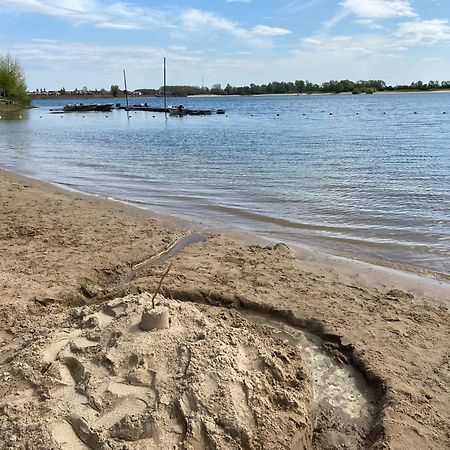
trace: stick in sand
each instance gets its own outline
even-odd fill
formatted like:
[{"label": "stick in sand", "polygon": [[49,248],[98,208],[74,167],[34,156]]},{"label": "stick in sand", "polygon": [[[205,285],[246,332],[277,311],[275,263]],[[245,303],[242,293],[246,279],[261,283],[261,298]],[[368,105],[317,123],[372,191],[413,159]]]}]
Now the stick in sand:
[{"label": "stick in sand", "polygon": [[170,263],[168,267],[162,276],[159,282],[157,289],[152,298],[152,307],[154,310],[155,306],[155,302],[154,304],[155,299],[159,292],[161,288],[162,284],[163,281],[169,272],[172,266],[172,263]]}]

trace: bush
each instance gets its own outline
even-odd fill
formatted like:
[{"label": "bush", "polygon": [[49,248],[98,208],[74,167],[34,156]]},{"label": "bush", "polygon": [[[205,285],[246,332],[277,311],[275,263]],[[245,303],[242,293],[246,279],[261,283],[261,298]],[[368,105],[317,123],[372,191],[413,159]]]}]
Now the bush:
[{"label": "bush", "polygon": [[7,54],[4,56],[0,56],[0,95],[8,99],[27,106],[30,102],[26,92],[26,82],[22,67],[18,61]]}]

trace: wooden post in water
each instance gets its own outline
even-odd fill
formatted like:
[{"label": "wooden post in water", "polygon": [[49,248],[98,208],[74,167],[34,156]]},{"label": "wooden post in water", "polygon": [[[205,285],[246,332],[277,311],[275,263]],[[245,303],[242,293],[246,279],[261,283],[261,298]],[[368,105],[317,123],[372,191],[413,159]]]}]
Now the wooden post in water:
[{"label": "wooden post in water", "polygon": [[125,69],[123,70],[124,82],[126,98],[127,112],[129,108],[128,94],[127,87],[126,74]]},{"label": "wooden post in water", "polygon": [[167,96],[166,81],[167,83],[166,76],[166,57],[164,57],[164,100],[165,116],[166,120],[167,118]]}]

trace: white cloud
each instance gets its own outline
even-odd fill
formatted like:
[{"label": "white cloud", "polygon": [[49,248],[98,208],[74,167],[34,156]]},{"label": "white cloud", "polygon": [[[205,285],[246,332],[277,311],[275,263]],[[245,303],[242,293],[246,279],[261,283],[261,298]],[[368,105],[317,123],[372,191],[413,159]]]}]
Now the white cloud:
[{"label": "white cloud", "polygon": [[147,27],[153,25],[160,25],[167,22],[167,13],[149,8],[119,2],[109,3],[99,0],[64,0],[63,2],[59,0],[2,0],[2,6],[7,9],[19,12],[39,14],[44,15],[63,18],[79,23],[90,23],[99,28],[132,29],[137,29]]},{"label": "white cloud", "polygon": [[319,53],[325,56],[342,56],[343,58],[357,60],[368,56],[382,58],[386,56],[394,56],[406,48],[402,44],[385,36],[374,34],[365,34],[356,36],[342,35],[331,36],[326,34],[307,37],[303,39],[300,48],[296,53]]},{"label": "white cloud", "polygon": [[385,29],[385,27],[371,19],[356,19],[355,22],[356,23],[360,25],[364,26],[372,30],[380,30]]},{"label": "white cloud", "polygon": [[411,4],[411,0],[343,0],[340,4],[349,12],[361,18],[369,18],[378,19],[396,17],[411,17],[418,16]]},{"label": "white cloud", "polygon": [[250,29],[245,28],[238,23],[212,12],[195,9],[184,9],[180,11],[173,8],[164,10],[153,9],[119,1],[113,2],[108,2],[104,0],[66,0],[62,2],[58,0],[3,0],[3,7],[17,12],[41,14],[66,19],[77,24],[84,23],[94,24],[95,28],[125,30],[156,28],[166,28],[199,32],[206,30],[214,30],[230,34],[249,44],[261,46],[271,45],[267,38],[286,35],[291,32],[287,29],[262,25],[258,25]]},{"label": "white cloud", "polygon": [[282,28],[273,27],[265,25],[258,25],[250,29],[242,28],[239,24],[228,19],[213,13],[196,9],[190,9],[180,14],[179,21],[181,26],[193,31],[198,31],[210,29],[231,34],[237,38],[253,45],[262,46],[270,46],[271,42],[264,38],[281,36],[290,34],[289,30]]},{"label": "white cloud", "polygon": [[406,45],[412,46],[413,45],[430,45],[445,42],[450,42],[450,27],[447,20],[441,20],[438,19],[434,20],[420,20],[400,23],[398,29],[395,33],[395,37],[401,41]]},{"label": "white cloud", "polygon": [[251,34],[258,36],[282,36],[287,35],[291,33],[289,30],[282,28],[272,27],[263,25],[259,25],[255,27],[251,30]]}]

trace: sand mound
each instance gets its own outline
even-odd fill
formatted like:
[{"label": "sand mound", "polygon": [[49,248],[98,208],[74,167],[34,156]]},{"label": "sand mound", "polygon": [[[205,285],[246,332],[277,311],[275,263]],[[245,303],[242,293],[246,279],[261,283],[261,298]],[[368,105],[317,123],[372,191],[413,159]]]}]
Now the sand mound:
[{"label": "sand mound", "polygon": [[158,295],[157,303],[170,309],[170,327],[164,330],[142,331],[139,325],[143,310],[151,304],[149,294],[115,299],[103,306],[74,308],[69,315],[45,318],[38,324],[30,324],[22,345],[18,346],[2,367],[6,369],[0,376],[4,395],[0,407],[0,432],[3,448],[90,449],[242,449],[299,449],[311,447],[313,426],[311,377],[304,365],[301,351],[273,337],[271,333],[249,322],[233,310],[167,300]]}]

